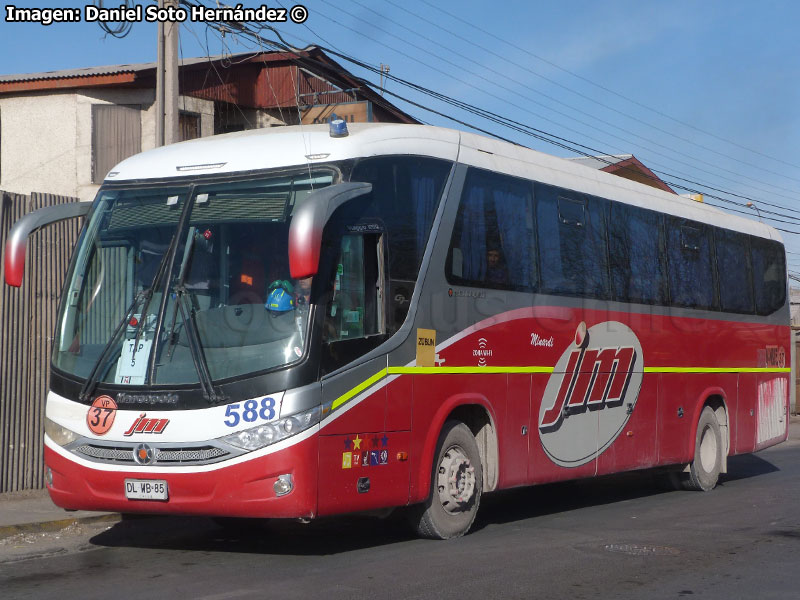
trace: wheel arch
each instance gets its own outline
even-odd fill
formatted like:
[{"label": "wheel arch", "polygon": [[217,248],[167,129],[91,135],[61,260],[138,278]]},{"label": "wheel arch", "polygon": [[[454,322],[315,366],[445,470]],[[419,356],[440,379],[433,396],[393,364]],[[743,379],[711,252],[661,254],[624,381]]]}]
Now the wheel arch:
[{"label": "wheel arch", "polygon": [[431,476],[437,443],[443,427],[448,420],[457,420],[466,424],[475,437],[480,454],[483,474],[484,492],[495,490],[499,477],[499,447],[497,435],[496,416],[487,398],[481,394],[466,393],[453,395],[441,404],[428,427],[418,468],[414,477],[416,481],[410,497],[412,503],[424,500],[430,492]]},{"label": "wheel arch", "polygon": [[692,441],[692,449],[697,433],[697,428],[700,416],[705,407],[710,407],[714,412],[720,428],[723,446],[721,472],[727,474],[727,461],[731,446],[730,415],[727,396],[722,388],[715,386],[704,389],[698,397],[693,415],[690,440]]}]

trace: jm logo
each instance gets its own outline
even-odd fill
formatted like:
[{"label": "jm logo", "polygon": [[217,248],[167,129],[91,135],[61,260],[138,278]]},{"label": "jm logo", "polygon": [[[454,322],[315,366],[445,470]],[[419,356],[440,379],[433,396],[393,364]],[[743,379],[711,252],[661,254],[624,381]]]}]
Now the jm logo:
[{"label": "jm logo", "polygon": [[135,433],[156,434],[161,434],[169,423],[169,419],[147,418],[146,413],[142,413],[134,422],[131,426],[123,435],[126,436],[131,436]]},{"label": "jm logo", "polygon": [[571,415],[620,406],[623,402],[636,363],[636,350],[632,347],[585,349],[585,342],[582,347],[570,353],[564,375],[553,405],[543,415],[539,428],[542,433],[555,432],[562,426],[564,419]]}]

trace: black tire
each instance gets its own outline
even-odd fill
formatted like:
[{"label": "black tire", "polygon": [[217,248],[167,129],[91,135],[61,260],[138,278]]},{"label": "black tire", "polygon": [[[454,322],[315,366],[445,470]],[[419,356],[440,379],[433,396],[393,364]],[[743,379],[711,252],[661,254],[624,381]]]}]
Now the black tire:
[{"label": "black tire", "polygon": [[710,491],[715,487],[718,481],[722,465],[723,455],[723,445],[720,427],[714,412],[710,407],[704,407],[698,422],[695,444],[694,459],[690,464],[689,473],[683,473],[682,481],[684,489],[696,491]]},{"label": "black tire", "polygon": [[653,480],[656,488],[663,491],[677,491],[685,489],[683,485],[682,471],[682,467],[678,466],[679,467],[670,467],[658,470],[653,473]]},{"label": "black tire", "polygon": [[479,450],[474,436],[466,425],[458,421],[448,421],[444,425],[439,437],[431,475],[431,488],[429,496],[425,503],[410,508],[408,515],[410,522],[419,536],[432,539],[448,539],[462,536],[468,532],[474,521],[479,507],[483,487],[482,470]]}]

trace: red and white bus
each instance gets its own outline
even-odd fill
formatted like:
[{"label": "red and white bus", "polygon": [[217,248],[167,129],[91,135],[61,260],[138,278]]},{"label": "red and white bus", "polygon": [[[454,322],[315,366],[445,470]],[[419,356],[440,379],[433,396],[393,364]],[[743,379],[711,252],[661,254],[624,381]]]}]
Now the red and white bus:
[{"label": "red and white bus", "polygon": [[483,493],[506,488],[655,467],[668,468],[685,487],[710,491],[732,455],[756,451],[787,439],[790,334],[785,253],[778,233],[771,228],[659,190],[517,146],[467,133],[426,126],[351,124],[348,131],[319,126],[286,127],[231,134],[155,149],[125,160],[109,173],[89,210],[80,206],[35,212],[18,223],[6,250],[6,277],[18,286],[24,271],[24,242],[29,232],[52,220],[88,213],[63,291],[53,349],[51,386],[46,405],[45,452],[47,486],[55,504],[70,509],[266,518],[303,518],[405,506],[420,535],[446,539],[469,531]]}]

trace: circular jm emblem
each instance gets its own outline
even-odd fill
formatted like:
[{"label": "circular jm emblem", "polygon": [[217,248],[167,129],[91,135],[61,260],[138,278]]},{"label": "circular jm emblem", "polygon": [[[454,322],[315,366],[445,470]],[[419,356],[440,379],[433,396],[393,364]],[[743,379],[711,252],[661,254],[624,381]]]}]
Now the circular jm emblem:
[{"label": "circular jm emblem", "polygon": [[134,448],[133,453],[135,462],[141,465],[151,465],[154,461],[154,452],[152,447],[148,444],[144,443],[140,443]]}]

